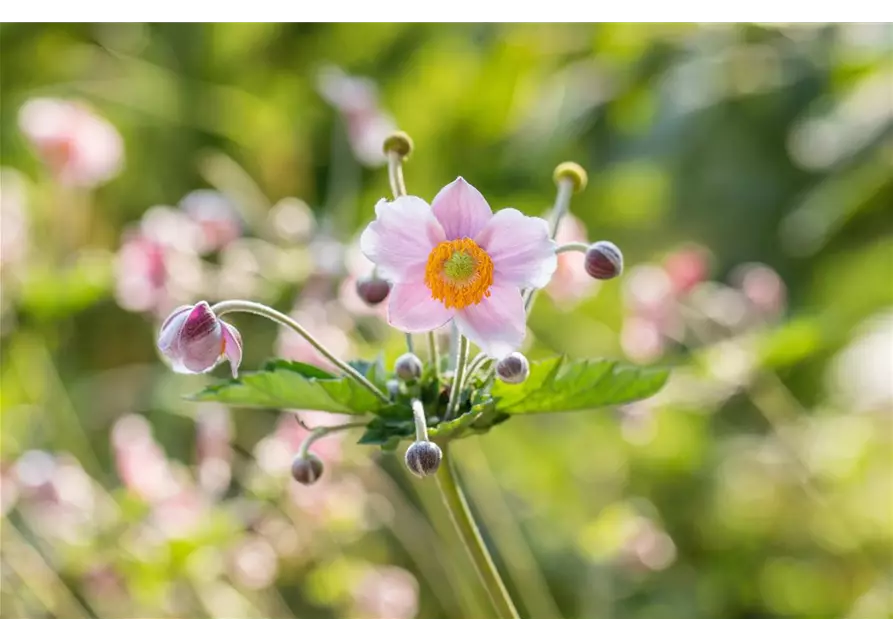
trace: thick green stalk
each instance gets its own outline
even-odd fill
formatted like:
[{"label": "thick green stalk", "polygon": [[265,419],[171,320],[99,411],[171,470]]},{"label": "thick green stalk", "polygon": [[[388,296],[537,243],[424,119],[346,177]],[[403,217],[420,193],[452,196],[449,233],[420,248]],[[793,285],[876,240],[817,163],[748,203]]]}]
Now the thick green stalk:
[{"label": "thick green stalk", "polygon": [[452,419],[458,410],[461,397],[462,388],[465,382],[465,372],[469,350],[469,343],[466,337],[460,334],[458,345],[457,361],[450,395],[445,417],[446,421]]}]

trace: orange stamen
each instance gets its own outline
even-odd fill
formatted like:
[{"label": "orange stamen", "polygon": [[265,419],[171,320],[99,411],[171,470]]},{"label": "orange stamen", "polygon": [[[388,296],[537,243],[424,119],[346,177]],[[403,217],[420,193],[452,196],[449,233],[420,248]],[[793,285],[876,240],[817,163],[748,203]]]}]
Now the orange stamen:
[{"label": "orange stamen", "polygon": [[489,255],[471,239],[465,238],[439,243],[430,253],[426,267],[425,282],[431,292],[432,298],[439,300],[448,308],[461,309],[472,304],[477,304],[485,297],[490,297],[490,287],[493,282],[493,262]]}]

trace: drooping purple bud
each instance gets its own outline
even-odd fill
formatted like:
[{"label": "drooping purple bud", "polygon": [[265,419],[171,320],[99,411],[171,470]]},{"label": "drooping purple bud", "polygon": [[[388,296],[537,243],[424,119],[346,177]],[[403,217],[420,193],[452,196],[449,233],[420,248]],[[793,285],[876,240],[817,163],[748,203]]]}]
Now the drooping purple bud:
[{"label": "drooping purple bud", "polygon": [[414,353],[405,353],[396,359],[395,368],[395,374],[402,380],[406,382],[410,382],[418,379],[421,375],[423,366],[421,360]]},{"label": "drooping purple bud", "polygon": [[406,465],[413,474],[421,478],[434,474],[439,468],[442,458],[442,451],[435,443],[428,441],[420,440],[413,443],[407,450],[405,456],[405,461]]},{"label": "drooping purple bud", "polygon": [[356,286],[356,290],[359,297],[368,305],[373,306],[379,304],[387,298],[391,288],[390,284],[386,280],[373,276],[367,276],[358,280]]},{"label": "drooping purple bud", "polygon": [[182,306],[174,310],[163,323],[159,333],[157,345],[162,354],[169,360],[174,371],[181,373],[194,374],[204,373],[214,368],[222,359],[229,359],[233,376],[237,377],[242,355],[242,340],[238,331],[231,325],[218,319],[207,303],[203,301],[193,306]]},{"label": "drooping purple bud", "polygon": [[525,381],[529,374],[529,364],[527,358],[519,352],[514,352],[497,362],[495,369],[499,379],[508,384],[519,384]]},{"label": "drooping purple bud", "polygon": [[611,279],[621,275],[623,268],[623,255],[619,248],[614,244],[608,241],[599,241],[592,244],[586,252],[584,264],[585,269],[590,276],[596,279],[603,280]]},{"label": "drooping purple bud", "polygon": [[294,479],[301,484],[308,485],[314,484],[322,475],[324,468],[322,461],[315,455],[309,452],[303,456],[299,455],[294,458],[291,467],[291,473]]}]

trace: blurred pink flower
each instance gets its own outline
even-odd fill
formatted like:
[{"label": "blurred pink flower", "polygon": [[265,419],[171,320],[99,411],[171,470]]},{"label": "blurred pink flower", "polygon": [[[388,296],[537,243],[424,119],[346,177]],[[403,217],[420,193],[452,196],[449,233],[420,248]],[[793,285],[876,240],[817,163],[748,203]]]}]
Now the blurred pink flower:
[{"label": "blurred pink flower", "polygon": [[253,590],[263,589],[271,585],[276,577],[278,569],[278,559],[276,551],[264,537],[258,536],[249,536],[237,544],[230,554],[230,570],[236,583]]},{"label": "blurred pink flower", "polygon": [[108,122],[97,115],[84,103],[51,98],[36,98],[27,101],[19,110],[19,126],[42,160],[60,183],[93,188],[108,181],[119,173],[123,165],[123,141],[117,130]]},{"label": "blurred pink flower", "polygon": [[30,234],[27,205],[27,193],[25,179],[18,171],[3,167],[0,171],[0,225],[0,269],[19,264],[23,262],[28,253],[30,245]]},{"label": "blurred pink flower", "polygon": [[750,305],[756,310],[758,314],[768,319],[774,319],[783,313],[786,303],[787,294],[785,284],[777,272],[767,265],[756,263],[748,263],[737,267],[732,276],[733,284],[739,287]]},{"label": "blurred pink flower", "polygon": [[327,66],[319,74],[317,80],[317,89],[324,100],[337,110],[345,120],[349,141],[354,154],[359,161],[366,166],[375,167],[383,165],[387,160],[383,150],[383,143],[387,136],[397,128],[393,118],[379,107],[378,91],[371,79],[349,76],[336,66]]},{"label": "blurred pink flower", "polygon": [[200,231],[200,235],[197,249],[200,255],[221,249],[241,235],[242,231],[241,219],[233,203],[225,195],[213,190],[196,190],[186,195],[180,202],[178,206],[190,219],[196,222]]},{"label": "blurred pink flower", "polygon": [[[581,300],[593,294],[601,284],[586,272],[584,265],[584,257],[576,252],[566,252],[558,255],[557,269],[551,280],[545,289],[546,293],[558,304],[566,308],[571,308]],[[581,220],[569,213],[560,220],[556,235],[556,241],[559,245],[572,242],[587,242],[587,229]]]},{"label": "blurred pink flower", "polygon": [[229,410],[224,405],[210,404],[203,404],[198,409],[196,418],[197,434],[198,480],[202,490],[213,496],[218,496],[225,492],[230,483],[232,450],[230,444],[232,433]]},{"label": "blurred pink flower", "polygon": [[168,297],[166,288],[168,273],[166,262],[165,249],[161,244],[133,230],[124,233],[124,239],[115,259],[115,299],[122,308],[132,311],[159,311],[166,305]]},{"label": "blurred pink flower", "polygon": [[368,570],[354,588],[353,596],[357,614],[365,618],[382,619],[403,619],[414,618],[418,612],[419,585],[415,577],[404,569],[394,566],[376,567]]},{"label": "blurred pink flower", "polygon": [[709,275],[710,255],[708,250],[698,245],[692,245],[669,254],[664,261],[663,267],[668,276],[672,289],[677,296],[689,292],[698,284],[705,281]]},{"label": "blurred pink flower", "polygon": [[[299,307],[288,314],[296,320],[335,355],[341,358],[347,358],[351,350],[351,344],[347,333],[348,328],[341,327],[330,316],[329,310],[320,302],[314,303],[312,297],[302,301]],[[309,363],[324,370],[333,372],[338,369],[320,354],[309,342],[292,330],[283,327],[279,330],[276,351],[283,358]]]},{"label": "blurred pink flower", "polygon": [[124,486],[145,501],[151,503],[158,502],[177,493],[179,486],[164,452],[154,439],[151,432],[151,425],[146,418],[137,414],[127,414],[120,417],[113,426],[111,436],[114,459],[117,472]]}]

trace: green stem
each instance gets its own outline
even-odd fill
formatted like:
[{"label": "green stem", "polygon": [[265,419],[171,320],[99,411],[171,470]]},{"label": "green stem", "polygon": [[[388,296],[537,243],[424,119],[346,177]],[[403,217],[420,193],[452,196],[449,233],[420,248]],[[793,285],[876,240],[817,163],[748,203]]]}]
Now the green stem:
[{"label": "green stem", "polygon": [[440,359],[436,333],[432,331],[428,333],[428,345],[429,355],[436,380],[439,382],[440,374],[439,370],[440,364]]},{"label": "green stem", "polygon": [[386,404],[391,404],[390,399],[359,372],[348,364],[333,354],[310,334],[307,330],[291,317],[260,303],[240,300],[228,300],[216,304],[211,307],[212,312],[219,317],[227,313],[240,312],[249,313],[261,316],[294,330],[310,343],[319,353],[347,375],[363,386]]},{"label": "green stem", "polygon": [[320,427],[309,429],[310,433],[302,442],[298,452],[299,457],[306,457],[310,447],[314,442],[333,433],[366,426],[366,422],[362,423],[351,423],[330,427]]},{"label": "green stem", "polygon": [[559,254],[572,251],[583,252],[583,253],[587,252],[590,246],[589,244],[581,242],[571,242],[560,245],[556,248],[556,253]]},{"label": "green stem", "polygon": [[457,478],[447,446],[443,446],[443,460],[439,472],[435,477],[445,505],[453,523],[463,542],[500,618],[507,619],[519,619],[517,611],[480,534],[479,530],[470,511],[469,506]]},{"label": "green stem", "polygon": [[464,375],[468,357],[469,347],[469,343],[466,337],[460,334],[458,348],[457,362],[452,384],[450,396],[445,416],[445,420],[451,420],[458,409],[460,401],[462,388],[465,382]]},{"label": "green stem", "polygon": [[[559,181],[558,186],[555,203],[548,220],[548,224],[550,229],[550,236],[553,240],[556,236],[560,221],[569,209],[570,202],[574,189],[574,182],[567,177]],[[535,298],[537,291],[536,289],[529,289],[523,293],[525,311],[529,313]]]},{"label": "green stem", "polygon": [[471,382],[473,374],[487,362],[491,358],[485,353],[481,352],[474,357],[469,364],[465,376],[466,382]]},{"label": "green stem", "polygon": [[417,398],[412,398],[411,405],[414,419],[416,434],[416,441],[429,441],[426,419],[424,412],[424,408],[421,401]]}]

